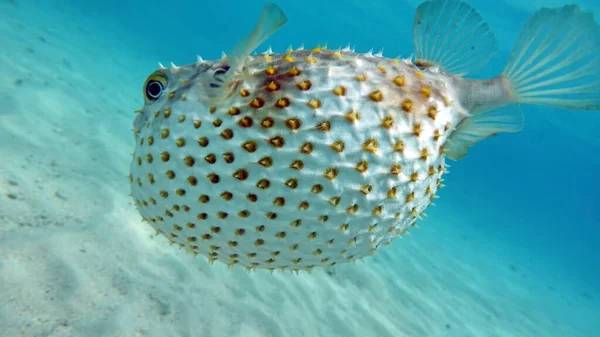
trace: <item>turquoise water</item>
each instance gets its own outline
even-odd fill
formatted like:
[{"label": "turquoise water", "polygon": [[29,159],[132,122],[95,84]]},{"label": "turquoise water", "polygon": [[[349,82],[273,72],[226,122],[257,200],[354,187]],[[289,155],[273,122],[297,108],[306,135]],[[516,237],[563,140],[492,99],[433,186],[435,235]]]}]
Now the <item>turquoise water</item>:
[{"label": "turquoise water", "polygon": [[[525,116],[525,129],[517,134],[505,134],[486,140],[471,149],[467,157],[451,165],[439,198],[409,243],[397,242],[378,257],[352,267],[344,266],[333,283],[344,289],[348,279],[378,279],[377,288],[386,289],[387,298],[378,300],[394,302],[393,309],[377,311],[387,323],[373,323],[369,336],[393,336],[433,336],[521,337],[600,336],[600,324],[590,318],[600,313],[600,176],[600,111],[569,111],[524,105],[519,107]],[[2,28],[7,30],[1,67],[13,66],[27,45],[37,50],[40,40],[29,26],[52,30],[64,25],[69,33],[85,32],[89,38],[59,41],[60,33],[46,37],[56,50],[68,50],[62,61],[75,65],[68,70],[49,54],[23,59],[19,69],[49,69],[41,75],[56,80],[61,70],[104,89],[98,98],[76,82],[50,90],[41,85],[27,88],[42,105],[46,96],[66,97],[77,91],[78,110],[63,109],[60,115],[42,115],[67,133],[87,123],[76,116],[86,110],[95,111],[95,145],[108,157],[126,158],[134,146],[130,128],[134,110],[142,106],[141,86],[158,62],[182,64],[193,62],[198,54],[207,59],[217,58],[253,26],[263,3],[251,1],[56,1],[51,4],[17,0],[0,0]],[[359,52],[384,49],[385,57],[408,56],[413,52],[411,26],[417,1],[285,1],[277,1],[289,17],[288,23],[259,50],[272,46],[274,51],[283,51],[290,45],[342,47],[350,43]],[[22,216],[18,212],[37,212],[35,207],[47,201],[31,186],[25,206],[14,206],[14,182],[24,185],[18,169],[1,173],[0,197],[2,229],[0,243],[0,297],[6,304],[0,312],[0,336],[128,336],[116,323],[112,329],[95,328],[95,323],[82,330],[74,328],[86,320],[76,304],[56,305],[48,301],[36,311],[36,302],[14,290],[25,293],[41,284],[54,284],[52,278],[15,287],[19,275],[7,254],[18,254],[19,241],[32,236],[47,218],[35,218],[41,223],[11,228]],[[339,317],[323,308],[311,311],[321,299],[302,288],[311,276],[294,277],[288,274],[281,282],[294,278],[290,292],[297,290],[307,303],[287,306],[283,315],[304,316],[311,329],[298,330],[283,323],[279,328],[268,325],[219,333],[217,329],[200,331],[182,326],[178,319],[166,319],[159,325],[172,327],[171,336],[365,336],[365,332],[343,327],[346,318],[361,326],[372,292],[357,290],[355,302]],[[563,5],[563,1],[511,1],[498,2],[474,0],[470,2],[490,24],[498,40],[499,52],[485,70],[473,77],[490,78],[501,72],[522,25],[537,7]],[[477,292],[461,291],[455,295],[480,299],[486,310],[461,308],[474,316],[453,322],[439,313],[456,309],[449,306],[437,312],[413,311],[419,296],[433,300],[426,292],[441,293],[463,289],[447,285],[440,269],[455,263],[473,266],[448,278],[448,283],[474,282]],[[52,229],[59,238],[76,230],[107,234],[81,217],[81,223],[72,225],[66,213],[85,214],[87,207],[96,212],[91,204],[124,200],[128,192],[124,179],[109,193],[94,195],[95,188],[84,188],[79,196],[69,196],[89,201],[79,210],[49,206],[56,218],[65,219],[66,226]],[[16,157],[7,155],[17,148],[22,157],[35,158],[45,138],[29,143],[20,140],[36,134],[12,113],[1,112],[0,120],[6,127],[0,147],[4,167],[16,167]],[[63,170],[60,184],[69,184],[71,175],[82,181],[93,180],[100,190],[107,181],[127,176],[128,162],[116,158],[107,168],[95,163]],[[11,71],[0,87],[3,111],[21,111],[30,123],[36,116],[21,99],[26,96],[13,96],[16,79]],[[68,163],[70,154],[81,152],[79,158],[86,158],[87,148],[77,147],[90,134],[73,132],[69,142],[49,147]],[[41,323],[28,323],[19,319],[40,311],[52,311],[73,327],[53,330]],[[242,285],[253,277],[217,268],[211,282],[230,282],[238,287],[233,293],[249,291]],[[252,316],[248,310],[229,315],[220,308],[220,324],[238,326],[236,322]],[[530,326],[548,326],[542,330],[518,328],[519,312],[536,312]],[[401,292],[398,284],[418,282],[432,286],[420,289],[417,298]],[[107,206],[103,213],[117,212],[138,219],[133,205]],[[132,243],[124,239],[113,240],[110,233],[97,241],[108,242],[114,251]],[[194,275],[196,269],[208,268],[204,262],[199,268],[178,261],[181,275]],[[179,305],[202,307],[201,300],[188,299],[199,294],[189,291]],[[418,261],[403,270],[412,253],[432,257],[421,266]],[[387,275],[354,274],[353,268],[368,268],[391,272]],[[580,2],[582,7],[600,16],[600,7],[594,0]],[[404,331],[400,327],[409,326],[416,314],[424,328]],[[48,112],[65,101],[48,98]],[[131,232],[146,230],[143,224],[129,220],[132,228]],[[118,99],[118,109],[106,109],[104,103]],[[128,287],[135,288],[141,276],[130,276]],[[108,138],[121,140],[120,149],[108,144]],[[176,307],[166,295],[161,303],[172,308]],[[102,67],[110,68],[110,76],[102,80]],[[171,284],[164,278],[163,287],[176,287],[181,278]],[[14,308],[29,307],[16,319]],[[504,312],[506,303],[514,303],[511,315]],[[151,328],[138,335],[158,336]],[[498,284],[507,289],[521,289],[501,294]],[[272,298],[278,298],[276,288],[270,288]],[[137,319],[146,319],[141,308]],[[32,246],[48,241],[38,238]],[[147,263],[153,258],[135,257]],[[77,59],[90,50],[86,60]],[[157,263],[155,271],[166,266]],[[198,281],[195,275],[184,279]],[[266,320],[278,321],[267,314]],[[440,299],[439,307],[448,305]]]},{"label": "turquoise water", "polygon": [[[501,239],[545,264],[559,263],[591,284],[599,283],[600,258],[597,246],[600,241],[600,216],[598,212],[600,181],[597,177],[600,165],[600,137],[596,131],[600,125],[600,114],[595,112],[571,112],[542,107],[520,106],[526,118],[524,131],[518,135],[510,134],[488,140],[473,149],[467,158],[452,165],[451,174],[446,177],[448,187],[439,203],[442,209],[462,215],[478,229]],[[260,7],[255,2],[177,2],[167,5],[162,1],[126,2],[101,1],[86,5],[80,9],[104,15],[134,36],[140,38],[158,62],[181,64],[191,63],[197,53],[206,59],[219,58],[222,51],[226,51],[253,26]],[[308,47],[326,44],[331,48],[351,44],[357,51],[382,50],[389,57],[402,56],[407,57],[413,53],[411,26],[417,1],[377,1],[370,3],[362,1],[343,2],[339,1],[279,1],[279,5],[286,11],[290,21],[258,51],[270,46],[275,51],[283,51],[289,46],[297,47],[303,44]],[[521,28],[535,4],[470,1],[491,25],[496,35],[500,51],[484,71],[472,77],[490,78],[501,72]],[[580,2],[585,9],[597,9],[592,1]],[[443,212],[436,208],[430,216],[443,219]],[[537,1],[539,5],[561,5],[563,2]],[[229,20],[236,13],[247,13],[235,16],[235,21]]]}]

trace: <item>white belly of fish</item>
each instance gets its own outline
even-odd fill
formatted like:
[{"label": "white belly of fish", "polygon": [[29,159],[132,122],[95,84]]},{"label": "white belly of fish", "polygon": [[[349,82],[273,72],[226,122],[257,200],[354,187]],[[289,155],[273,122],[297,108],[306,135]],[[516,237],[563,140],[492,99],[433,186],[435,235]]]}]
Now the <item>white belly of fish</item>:
[{"label": "white belly of fish", "polygon": [[[210,260],[252,268],[305,270],[352,261],[375,253],[379,247],[406,233],[435,197],[444,169],[444,156],[439,152],[450,130],[460,118],[449,105],[452,97],[437,73],[421,72],[412,64],[357,54],[347,56],[337,63],[326,62],[332,55],[314,56],[316,62],[284,62],[285,55],[273,55],[265,62],[260,55],[250,64],[255,74],[252,80],[240,84],[238,94],[226,105],[211,112],[194,99],[193,92],[177,92],[166,109],[151,114],[147,122],[141,126],[131,168],[132,194],[142,215],[159,233],[193,253],[207,256]],[[281,76],[295,70],[302,70],[294,76]],[[297,60],[308,54],[293,54]]]}]

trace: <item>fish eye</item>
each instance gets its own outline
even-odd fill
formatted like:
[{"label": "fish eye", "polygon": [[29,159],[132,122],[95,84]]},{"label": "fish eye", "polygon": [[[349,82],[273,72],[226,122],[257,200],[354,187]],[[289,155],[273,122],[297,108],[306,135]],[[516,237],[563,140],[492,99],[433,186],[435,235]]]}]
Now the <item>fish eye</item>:
[{"label": "fish eye", "polygon": [[158,99],[161,95],[165,88],[167,84],[167,78],[162,74],[157,73],[150,76],[147,80],[145,84],[144,91],[145,96],[147,100],[154,101]]},{"label": "fish eye", "polygon": [[214,74],[217,75],[222,75],[226,73],[230,68],[229,66],[225,66],[220,68],[219,68],[214,71]]},{"label": "fish eye", "polygon": [[213,73],[214,80],[220,83],[210,83],[210,87],[213,88],[220,88],[222,83],[224,82],[222,76],[227,73],[227,71],[231,68],[228,66],[224,66],[214,70]]},{"label": "fish eye", "polygon": [[162,93],[163,87],[162,83],[159,83],[161,82],[154,80],[150,80],[152,81],[149,81],[146,87],[146,92],[148,97],[151,98],[156,99],[161,96],[159,95]]}]

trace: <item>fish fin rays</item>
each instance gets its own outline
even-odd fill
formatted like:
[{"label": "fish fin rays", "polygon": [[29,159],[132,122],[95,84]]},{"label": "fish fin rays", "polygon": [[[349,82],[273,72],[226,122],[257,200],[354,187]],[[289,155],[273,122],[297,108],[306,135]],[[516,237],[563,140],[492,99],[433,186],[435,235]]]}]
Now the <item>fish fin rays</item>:
[{"label": "fish fin rays", "polygon": [[[504,70],[500,78],[506,83],[506,103],[529,104],[576,110],[600,110],[600,25],[596,22],[592,13],[581,11],[577,5],[566,5],[558,8],[543,8],[535,12],[528,20],[521,32]],[[469,147],[499,132],[519,132],[523,124],[523,117],[517,106],[511,105],[501,109],[473,111],[471,116],[464,119],[451,134],[444,146],[446,156],[454,161],[465,156]],[[433,3],[446,3],[455,1],[434,1]],[[428,51],[423,55],[435,55]]]},{"label": "fish fin rays", "polygon": [[527,22],[521,32],[502,75],[511,83],[515,102],[580,110],[593,110],[600,109],[600,28],[592,13],[581,11],[577,5],[568,5],[558,8],[543,8],[535,12]]},{"label": "fish fin rays", "polygon": [[281,8],[272,3],[266,3],[262,11],[261,15],[254,28],[247,37],[241,40],[233,47],[228,59],[229,66],[236,71],[241,71],[245,61],[250,54],[260,45],[270,37],[281,27],[287,22],[287,17]]},{"label": "fish fin rays", "polygon": [[229,67],[229,71],[220,80],[221,84],[215,83],[211,86],[212,89],[210,95],[205,94],[203,98],[212,105],[218,105],[223,99],[229,95],[233,83],[237,81],[242,81],[249,75],[245,73],[245,66],[249,55],[287,22],[287,17],[281,8],[271,2],[265,4],[258,20],[253,30],[247,36],[236,43],[229,54],[223,57],[223,63]]},{"label": "fish fin rays", "polygon": [[522,130],[524,120],[523,115],[517,106],[509,106],[465,118],[456,128],[451,134],[444,146],[444,153],[449,159],[458,160],[464,157],[471,146],[483,140],[499,133],[512,132],[518,132]]},{"label": "fish fin rays", "polygon": [[497,51],[497,42],[489,26],[474,8],[460,0],[429,0],[418,6],[413,24],[413,41],[415,49],[415,64],[436,65],[448,72],[462,76],[479,70],[487,64]]}]

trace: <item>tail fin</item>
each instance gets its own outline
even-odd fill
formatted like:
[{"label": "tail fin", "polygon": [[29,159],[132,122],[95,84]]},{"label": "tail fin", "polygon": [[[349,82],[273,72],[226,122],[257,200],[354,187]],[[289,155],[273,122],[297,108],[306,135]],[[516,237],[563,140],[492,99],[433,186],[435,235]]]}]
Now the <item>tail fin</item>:
[{"label": "tail fin", "polygon": [[502,76],[510,82],[514,101],[520,103],[541,105],[578,110],[593,110],[600,109],[600,26],[595,21],[592,13],[582,12],[577,5],[568,5],[563,7],[551,9],[543,8],[537,11],[527,22],[520,35]]}]

